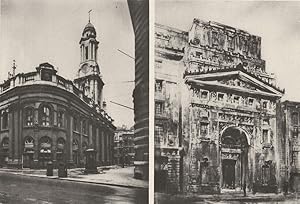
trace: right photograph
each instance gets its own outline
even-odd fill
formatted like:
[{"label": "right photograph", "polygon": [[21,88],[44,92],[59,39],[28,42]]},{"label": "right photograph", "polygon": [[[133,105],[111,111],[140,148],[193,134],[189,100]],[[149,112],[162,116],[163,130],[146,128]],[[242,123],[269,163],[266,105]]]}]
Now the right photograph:
[{"label": "right photograph", "polygon": [[252,203],[268,202],[285,203],[299,203],[300,179],[300,86],[298,79],[300,72],[300,2],[256,1],[241,2],[231,1],[212,2],[206,1],[155,1],[154,49],[154,68],[155,72],[154,105],[154,170],[155,203],[239,203],[243,202]]}]

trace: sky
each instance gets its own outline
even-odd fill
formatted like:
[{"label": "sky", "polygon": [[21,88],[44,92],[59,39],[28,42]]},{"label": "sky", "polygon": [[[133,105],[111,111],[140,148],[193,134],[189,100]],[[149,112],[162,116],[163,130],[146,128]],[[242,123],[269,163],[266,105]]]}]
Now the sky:
[{"label": "sky", "polygon": [[155,22],[183,30],[188,31],[191,27],[194,18],[198,18],[207,21],[214,21],[247,31],[252,34],[262,37],[262,57],[266,62],[266,72],[275,73],[277,80],[277,84],[280,88],[284,88],[286,92],[282,100],[291,100],[300,101],[300,84],[299,80],[300,76],[300,1],[287,2],[255,1],[205,1],[201,0],[195,1],[176,1],[158,0],[155,6]]},{"label": "sky", "polygon": [[109,101],[113,101],[122,104],[126,106],[133,107],[133,101],[132,94],[134,87],[134,60],[118,51],[118,49],[134,57],[134,34],[128,6],[126,0],[48,0],[0,0],[1,4],[0,23],[0,81],[7,79],[7,74],[11,69],[13,60],[16,60],[17,68],[16,73],[35,71],[35,67],[44,62],[48,62],[58,69],[58,74],[68,79],[74,79],[79,68],[80,58],[79,42],[83,30],[88,21],[88,11],[92,8],[91,17],[91,23],[95,26],[99,43],[98,56],[98,62],[105,86],[104,87],[104,98],[107,103],[107,111],[115,121],[114,124],[117,126],[125,125],[130,128],[134,123],[134,111],[114,104]]}]

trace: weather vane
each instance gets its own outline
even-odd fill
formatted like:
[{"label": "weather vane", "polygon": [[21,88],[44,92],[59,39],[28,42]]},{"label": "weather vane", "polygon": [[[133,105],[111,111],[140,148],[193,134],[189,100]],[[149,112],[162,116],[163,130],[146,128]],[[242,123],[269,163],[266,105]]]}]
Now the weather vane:
[{"label": "weather vane", "polygon": [[92,10],[92,9],[88,11],[89,15],[89,23],[90,21],[90,13]]}]

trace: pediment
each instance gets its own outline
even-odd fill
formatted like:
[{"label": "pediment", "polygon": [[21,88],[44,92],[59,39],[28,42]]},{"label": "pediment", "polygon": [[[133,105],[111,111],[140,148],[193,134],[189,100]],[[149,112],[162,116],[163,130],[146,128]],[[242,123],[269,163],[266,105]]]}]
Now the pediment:
[{"label": "pediment", "polygon": [[280,97],[283,95],[283,91],[276,87],[255,77],[254,77],[247,73],[240,70],[232,70],[227,72],[222,72],[208,73],[196,75],[189,75],[185,77],[186,81],[192,83],[197,84],[203,86],[217,87],[237,91],[250,93],[255,94],[271,96]]}]

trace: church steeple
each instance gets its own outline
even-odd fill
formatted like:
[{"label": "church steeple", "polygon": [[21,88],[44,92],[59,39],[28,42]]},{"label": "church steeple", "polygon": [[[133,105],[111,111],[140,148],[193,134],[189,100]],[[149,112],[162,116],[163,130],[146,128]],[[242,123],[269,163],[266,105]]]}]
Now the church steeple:
[{"label": "church steeple", "polygon": [[95,28],[90,21],[90,15],[91,9],[89,12],[89,21],[87,25],[86,25],[84,29],[79,43],[80,45],[81,60],[80,61],[80,68],[78,72],[79,77],[81,77],[92,74],[100,74],[100,70],[97,62],[98,46],[99,42],[96,39],[96,30]]},{"label": "church steeple", "polygon": [[100,75],[100,71],[99,66],[97,62],[97,58],[98,46],[99,42],[96,39],[96,30],[90,21],[90,15],[91,9],[89,12],[89,21],[83,30],[79,44],[80,44],[80,51],[81,55],[79,68],[78,73],[78,77],[74,81],[77,87],[82,90],[85,96],[91,99],[91,103],[99,105],[102,109],[102,92],[104,84]]}]

